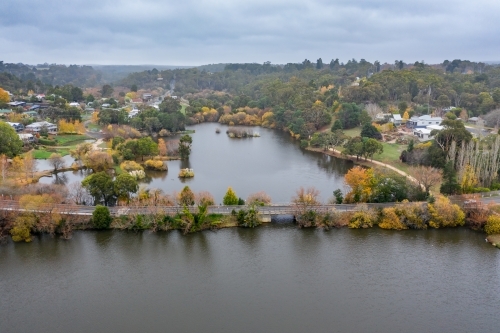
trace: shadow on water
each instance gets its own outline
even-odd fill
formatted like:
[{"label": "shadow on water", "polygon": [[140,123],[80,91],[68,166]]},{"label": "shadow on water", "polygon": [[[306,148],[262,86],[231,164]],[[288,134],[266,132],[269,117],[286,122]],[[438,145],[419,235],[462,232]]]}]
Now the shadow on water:
[{"label": "shadow on water", "polygon": [[236,232],[237,232],[239,240],[246,245],[251,248],[254,248],[258,246],[260,241],[261,236],[260,236],[263,231],[261,229],[265,227],[263,226],[259,226],[261,227],[253,228],[237,228]]}]

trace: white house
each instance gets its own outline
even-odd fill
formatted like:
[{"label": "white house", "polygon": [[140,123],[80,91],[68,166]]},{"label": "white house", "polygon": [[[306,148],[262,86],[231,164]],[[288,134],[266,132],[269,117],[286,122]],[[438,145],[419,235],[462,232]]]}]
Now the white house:
[{"label": "white house", "polygon": [[442,121],[442,117],[433,117],[429,115],[423,115],[425,116],[416,117],[412,117],[412,118],[408,120],[406,124],[407,128],[425,128],[430,125],[440,125]]},{"label": "white house", "polygon": [[401,115],[397,114],[393,114],[391,119],[389,120],[396,126],[397,126],[401,125],[402,121],[402,119]]},{"label": "white house", "polygon": [[431,132],[434,130],[441,130],[445,127],[438,125],[429,125],[425,128],[416,128],[413,130],[413,134],[418,137],[419,141],[425,141],[432,140],[434,136],[431,136]]},{"label": "white house", "polygon": [[40,132],[43,127],[46,127],[48,132],[51,133],[56,133],[57,131],[57,125],[44,121],[40,122],[36,122],[26,126],[26,130],[33,133],[37,133]]},{"label": "white house", "polygon": [[77,102],[72,102],[68,104],[70,105],[68,106],[73,107],[80,107],[80,104]]},{"label": "white house", "polygon": [[134,109],[129,112],[128,117],[131,118],[136,116],[140,111],[140,110],[134,108]]},{"label": "white house", "polygon": [[20,133],[19,135],[18,133],[19,138],[25,143],[29,143],[34,142],[34,136],[31,134],[24,133]]}]

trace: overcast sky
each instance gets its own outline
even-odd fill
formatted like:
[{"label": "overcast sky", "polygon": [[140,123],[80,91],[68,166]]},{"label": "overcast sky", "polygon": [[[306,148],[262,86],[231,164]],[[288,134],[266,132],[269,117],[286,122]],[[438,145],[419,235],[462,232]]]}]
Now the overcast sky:
[{"label": "overcast sky", "polygon": [[466,59],[476,61],[489,61],[500,60],[500,0],[425,0],[415,1],[393,0],[181,0],[45,0],[3,0],[0,13],[0,60],[6,62],[80,64],[128,64],[199,65],[213,63],[270,61],[274,63],[301,62],[306,58],[314,62],[321,57],[324,63],[336,57],[345,62],[351,58],[392,62],[396,59],[412,62],[423,60],[427,63],[437,63],[447,59]]}]

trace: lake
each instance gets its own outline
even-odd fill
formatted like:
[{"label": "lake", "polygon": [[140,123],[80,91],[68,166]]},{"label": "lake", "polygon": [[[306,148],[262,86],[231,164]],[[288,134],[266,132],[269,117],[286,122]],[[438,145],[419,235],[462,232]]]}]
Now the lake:
[{"label": "lake", "polygon": [[[219,204],[230,185],[239,197],[245,199],[252,193],[263,191],[270,195],[274,203],[289,202],[298,188],[313,186],[320,191],[321,199],[325,201],[332,196],[335,189],[344,188],[343,175],[353,166],[353,162],[301,149],[297,140],[293,140],[288,134],[279,131],[257,127],[237,127],[244,129],[251,129],[259,133],[262,137],[254,138],[231,139],[224,133],[229,127],[214,123],[206,123],[188,127],[194,129],[192,153],[188,161],[168,161],[169,172],[148,172],[148,180],[141,182],[145,187],[161,189],[166,193],[180,192],[187,184],[194,192],[207,191],[211,193]],[[52,178],[42,177],[40,183],[69,183],[82,180],[86,173],[69,171]],[[196,177],[190,179],[182,180],[178,178],[180,168],[193,168]],[[216,128],[222,129],[220,134],[215,134]]]},{"label": "lake", "polygon": [[139,233],[115,231],[95,232],[78,232],[68,241],[48,236],[36,237],[31,244],[8,243],[0,246],[0,332],[296,332],[497,332],[500,303],[500,251],[484,241],[484,234],[462,229],[415,231],[389,231],[376,228],[365,230],[340,229],[327,232],[298,229],[292,225],[269,224],[255,229],[232,228],[183,236],[178,232],[155,233],[147,232]]}]

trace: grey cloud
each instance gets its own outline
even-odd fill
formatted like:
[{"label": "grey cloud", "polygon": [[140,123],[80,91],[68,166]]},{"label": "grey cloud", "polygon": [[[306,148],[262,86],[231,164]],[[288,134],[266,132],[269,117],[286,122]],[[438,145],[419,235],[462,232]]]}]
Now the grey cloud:
[{"label": "grey cloud", "polygon": [[445,0],[439,1],[424,0],[417,2],[390,0],[285,1],[253,0],[238,2],[226,0],[210,1],[126,1],[95,0],[59,1],[49,0],[45,2],[31,0],[23,1],[7,0],[4,11],[0,13],[0,33],[2,44],[8,46],[2,53],[4,61],[35,63],[44,62],[79,63],[125,63],[200,64],[218,62],[260,62],[269,60],[275,63],[298,62],[307,57],[312,60],[322,57],[325,62],[336,56],[345,61],[351,58],[388,61],[403,59],[407,61],[423,60],[435,62],[448,58],[468,58],[472,60],[494,59],[500,48],[496,32],[500,30],[500,24],[494,17],[500,10],[500,3],[484,0],[469,2]]}]

